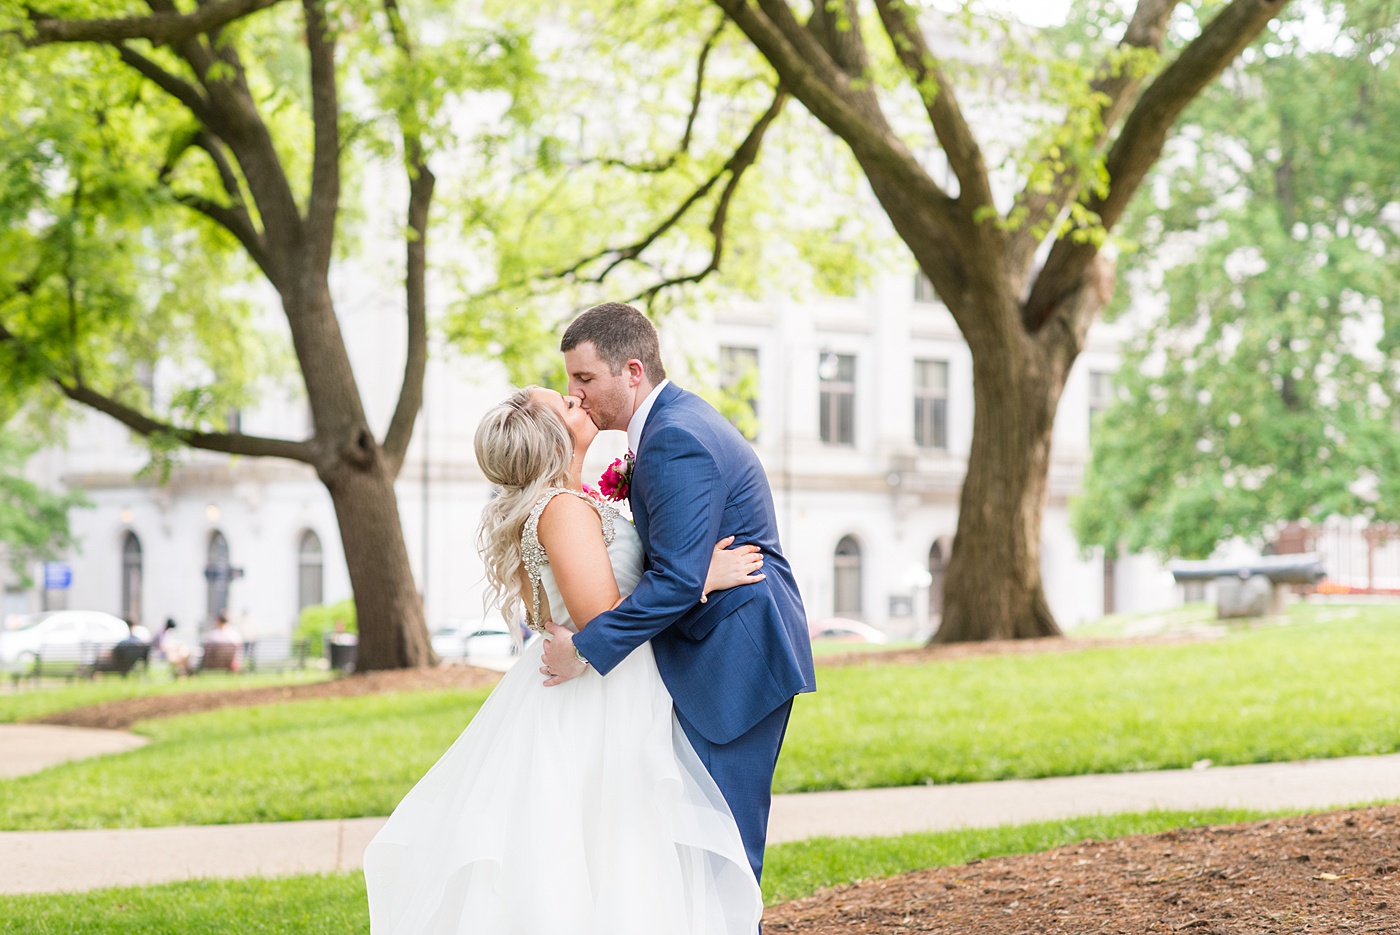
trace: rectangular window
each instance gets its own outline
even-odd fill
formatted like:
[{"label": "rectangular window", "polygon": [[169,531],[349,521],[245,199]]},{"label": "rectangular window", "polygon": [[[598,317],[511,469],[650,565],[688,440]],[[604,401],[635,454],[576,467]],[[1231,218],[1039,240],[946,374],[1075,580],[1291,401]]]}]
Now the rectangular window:
[{"label": "rectangular window", "polygon": [[759,428],[758,409],[758,381],[759,353],[757,348],[729,346],[720,346],[719,383],[724,406],[723,414],[750,442],[757,438]]},{"label": "rectangular window", "polygon": [[915,364],[914,399],[914,433],[916,445],[922,448],[935,449],[947,449],[948,364],[944,361],[916,360]]},{"label": "rectangular window", "polygon": [[824,352],[820,355],[818,371],[820,382],[820,435],[822,442],[832,445],[855,446],[855,355]]},{"label": "rectangular window", "polygon": [[1113,396],[1112,374],[1107,372],[1091,371],[1089,375],[1089,440],[1092,447],[1093,430],[1100,413],[1111,404]]},{"label": "rectangular window", "polygon": [[919,303],[933,303],[937,301],[936,292],[929,278],[920,270],[916,274],[914,286],[914,302]]}]

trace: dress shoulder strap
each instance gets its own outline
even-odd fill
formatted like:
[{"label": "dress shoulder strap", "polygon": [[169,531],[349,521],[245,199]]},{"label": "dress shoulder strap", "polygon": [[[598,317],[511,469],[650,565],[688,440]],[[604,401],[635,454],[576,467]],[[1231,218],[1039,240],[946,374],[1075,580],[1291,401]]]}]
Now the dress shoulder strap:
[{"label": "dress shoulder strap", "polygon": [[605,544],[610,545],[615,537],[614,519],[617,514],[613,508],[584,493],[568,488],[551,488],[545,492],[535,504],[527,518],[522,535],[522,560],[531,584],[531,611],[526,624],[532,629],[543,633],[543,625],[539,620],[541,580],[543,569],[548,563],[547,555],[538,538],[538,522],[545,508],[558,494],[568,494],[580,498],[595,508],[601,519]]}]

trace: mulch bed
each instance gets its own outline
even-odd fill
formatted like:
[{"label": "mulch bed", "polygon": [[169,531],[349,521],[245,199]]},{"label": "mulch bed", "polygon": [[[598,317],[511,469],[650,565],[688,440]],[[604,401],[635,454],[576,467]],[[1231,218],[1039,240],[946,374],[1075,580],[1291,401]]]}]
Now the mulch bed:
[{"label": "mulch bed", "polygon": [[1069,653],[1096,649],[1147,646],[1181,645],[1218,638],[1218,634],[1211,632],[1185,632],[1160,636],[1121,638],[1066,638],[1062,637],[1016,640],[1004,640],[942,645],[931,645],[889,650],[872,650],[816,656],[817,666],[843,666],[869,664],[901,664],[914,665],[987,656],[1031,655],[1050,653]]},{"label": "mulch bed", "polygon": [[208,711],[228,707],[242,707],[319,699],[358,696],[377,693],[443,689],[472,689],[494,685],[502,677],[500,672],[468,666],[443,667],[366,673],[303,685],[222,689],[203,692],[188,692],[117,700],[65,711],[34,719],[35,723],[106,729],[127,729],[139,721]]},{"label": "mulch bed", "polygon": [[839,935],[938,933],[942,935],[1057,935],[1167,933],[1198,935],[1293,935],[1297,933],[1400,933],[1400,807],[1394,805],[1225,826],[1187,829],[1104,842],[1086,842],[1043,853],[992,859],[826,889],[810,897],[770,908],[763,919],[766,934]]}]

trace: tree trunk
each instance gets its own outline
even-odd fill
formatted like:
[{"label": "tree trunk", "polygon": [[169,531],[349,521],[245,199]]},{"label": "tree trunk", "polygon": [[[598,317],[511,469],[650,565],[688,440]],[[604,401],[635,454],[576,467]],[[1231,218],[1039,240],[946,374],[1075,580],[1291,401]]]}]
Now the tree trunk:
[{"label": "tree trunk", "polygon": [[961,497],[958,525],[947,570],[942,622],[932,642],[945,643],[1054,636],[1061,634],[1044,595],[1040,565],[1042,513],[1046,502],[1054,416],[1069,364],[1058,362],[1034,339],[1021,333],[999,348],[974,348],[974,424],[973,441]]},{"label": "tree trunk", "polygon": [[373,455],[360,465],[344,460],[320,475],[334,503],[356,606],[359,634],[356,669],[362,671],[432,666],[439,661],[432,650],[424,620],[423,605],[415,585],[401,525],[393,479],[381,451],[365,433]]}]

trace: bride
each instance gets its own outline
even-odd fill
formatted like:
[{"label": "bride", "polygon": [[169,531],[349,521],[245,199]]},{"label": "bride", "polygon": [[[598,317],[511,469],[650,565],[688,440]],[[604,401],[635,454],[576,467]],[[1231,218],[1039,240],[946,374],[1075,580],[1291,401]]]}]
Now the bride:
[{"label": "bride", "polygon": [[[373,935],[755,935],[763,903],[737,827],[724,799],[674,718],[671,698],[658,673],[650,644],[643,644],[604,678],[592,672],[552,689],[541,684],[543,638],[529,644],[455,743],[407,795],[365,851],[364,865]],[[642,550],[636,530],[613,509],[581,492],[582,458],[599,430],[573,397],[531,386],[518,391],[486,415],[475,434],[475,450],[482,471],[501,491],[484,510],[479,539],[489,585],[507,621],[523,606],[530,626],[540,631],[547,619],[576,631],[631,592],[642,574]],[[761,559],[753,547],[728,548],[724,539],[713,552],[706,592],[761,580]]]}]

